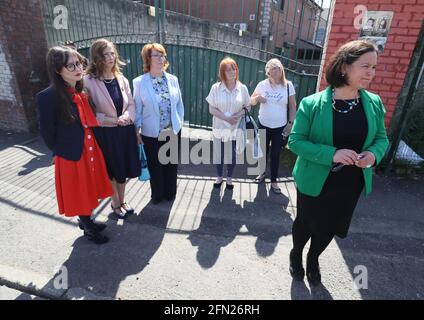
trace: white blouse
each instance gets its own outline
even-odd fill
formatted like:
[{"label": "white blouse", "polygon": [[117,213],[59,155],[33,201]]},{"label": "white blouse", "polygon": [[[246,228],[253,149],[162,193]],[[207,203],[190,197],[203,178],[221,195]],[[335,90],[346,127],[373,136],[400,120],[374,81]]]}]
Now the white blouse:
[{"label": "white blouse", "polygon": [[[245,107],[250,106],[250,96],[247,87],[239,81],[237,81],[235,88],[231,91],[227,88],[225,84],[221,82],[215,83],[212,87],[206,100],[212,107],[216,108],[228,116],[236,113],[240,111]],[[214,116],[213,118],[212,131],[214,137],[226,141],[235,139],[237,126],[239,124],[232,125],[226,121],[220,119]]]}]

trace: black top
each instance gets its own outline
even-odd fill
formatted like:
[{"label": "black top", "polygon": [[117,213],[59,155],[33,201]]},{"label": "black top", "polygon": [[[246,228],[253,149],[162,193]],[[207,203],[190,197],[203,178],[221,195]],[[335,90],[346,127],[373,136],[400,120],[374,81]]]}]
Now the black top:
[{"label": "black top", "polygon": [[74,122],[68,123],[61,122],[57,106],[61,103],[58,95],[53,85],[36,94],[39,116],[40,128],[40,132],[43,139],[48,148],[53,151],[54,154],[68,160],[76,161],[80,160],[82,154],[84,142],[84,130],[82,126],[76,106],[73,103],[72,112],[76,119]]},{"label": "black top", "polygon": [[116,78],[109,83],[105,81],[103,81],[111,97],[116,109],[118,117],[122,115],[123,107],[123,99],[120,87],[118,82]]},{"label": "black top", "polygon": [[[351,149],[360,154],[368,132],[368,125],[365,113],[360,99],[359,103],[351,110],[347,113],[341,113],[333,110],[333,145],[338,149]],[[335,108],[339,110],[348,110],[348,105],[342,100],[335,100]],[[350,102],[351,100],[345,100]]]}]

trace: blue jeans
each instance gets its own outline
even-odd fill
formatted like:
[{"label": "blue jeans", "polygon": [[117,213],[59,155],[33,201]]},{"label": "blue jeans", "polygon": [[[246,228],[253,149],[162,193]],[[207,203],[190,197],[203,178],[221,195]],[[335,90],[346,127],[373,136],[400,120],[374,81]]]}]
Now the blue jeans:
[{"label": "blue jeans", "polygon": [[228,146],[231,142],[231,163],[226,163],[227,167],[227,177],[232,177],[236,162],[236,141],[231,141],[225,142],[225,143],[221,141],[220,144],[220,150],[214,150],[214,152],[219,152],[220,154],[220,163],[216,164],[217,174],[218,177],[222,177],[223,175],[224,158],[225,148],[229,148]]}]

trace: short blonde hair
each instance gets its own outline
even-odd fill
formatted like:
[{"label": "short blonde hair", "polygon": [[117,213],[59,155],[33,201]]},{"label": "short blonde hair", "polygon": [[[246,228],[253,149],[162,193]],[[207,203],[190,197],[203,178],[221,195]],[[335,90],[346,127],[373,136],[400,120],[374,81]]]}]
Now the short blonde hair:
[{"label": "short blonde hair", "polygon": [[[151,43],[144,45],[140,53],[143,61],[143,71],[146,73],[150,72],[151,66],[151,58],[152,50],[155,50],[165,56],[167,55],[165,49],[161,44],[157,43]],[[166,60],[163,67],[163,71],[167,71],[166,70],[169,66],[169,64],[168,60]]]},{"label": "short blonde hair", "polygon": [[277,67],[278,68],[282,71],[281,80],[284,86],[287,84],[287,80],[285,76],[285,71],[283,66],[280,60],[276,59],[277,58],[272,58],[266,63],[265,68],[265,72],[268,77],[269,77],[269,71],[272,69]]}]

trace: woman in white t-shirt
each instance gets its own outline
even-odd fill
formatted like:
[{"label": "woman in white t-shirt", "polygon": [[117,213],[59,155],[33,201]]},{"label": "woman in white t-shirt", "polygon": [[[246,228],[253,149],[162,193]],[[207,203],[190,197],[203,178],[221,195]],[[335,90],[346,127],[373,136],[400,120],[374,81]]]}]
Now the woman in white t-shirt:
[{"label": "woman in white t-shirt", "polygon": [[225,58],[220,62],[219,71],[219,77],[221,81],[213,84],[209,94],[206,99],[209,104],[209,111],[213,118],[213,160],[217,168],[217,177],[213,187],[220,188],[223,180],[223,163],[227,164],[227,170],[226,189],[233,190],[232,175],[235,167],[236,159],[236,140],[237,124],[244,113],[243,107],[250,107],[250,97],[247,87],[238,80],[238,67],[236,62],[230,58]]},{"label": "woman in white t-shirt", "polygon": [[[277,194],[282,194],[277,182],[280,153],[286,140],[284,137],[290,134],[296,111],[295,90],[293,84],[286,79],[283,64],[277,59],[273,58],[266,63],[265,70],[268,78],[259,82],[251,98],[251,105],[253,106],[260,102],[259,117],[259,129],[266,129],[266,157],[268,160],[268,155],[270,150],[271,164],[271,190]],[[265,178],[266,167],[264,167],[261,174],[254,180],[258,183],[264,182]],[[287,111],[289,101],[289,116]]]}]

